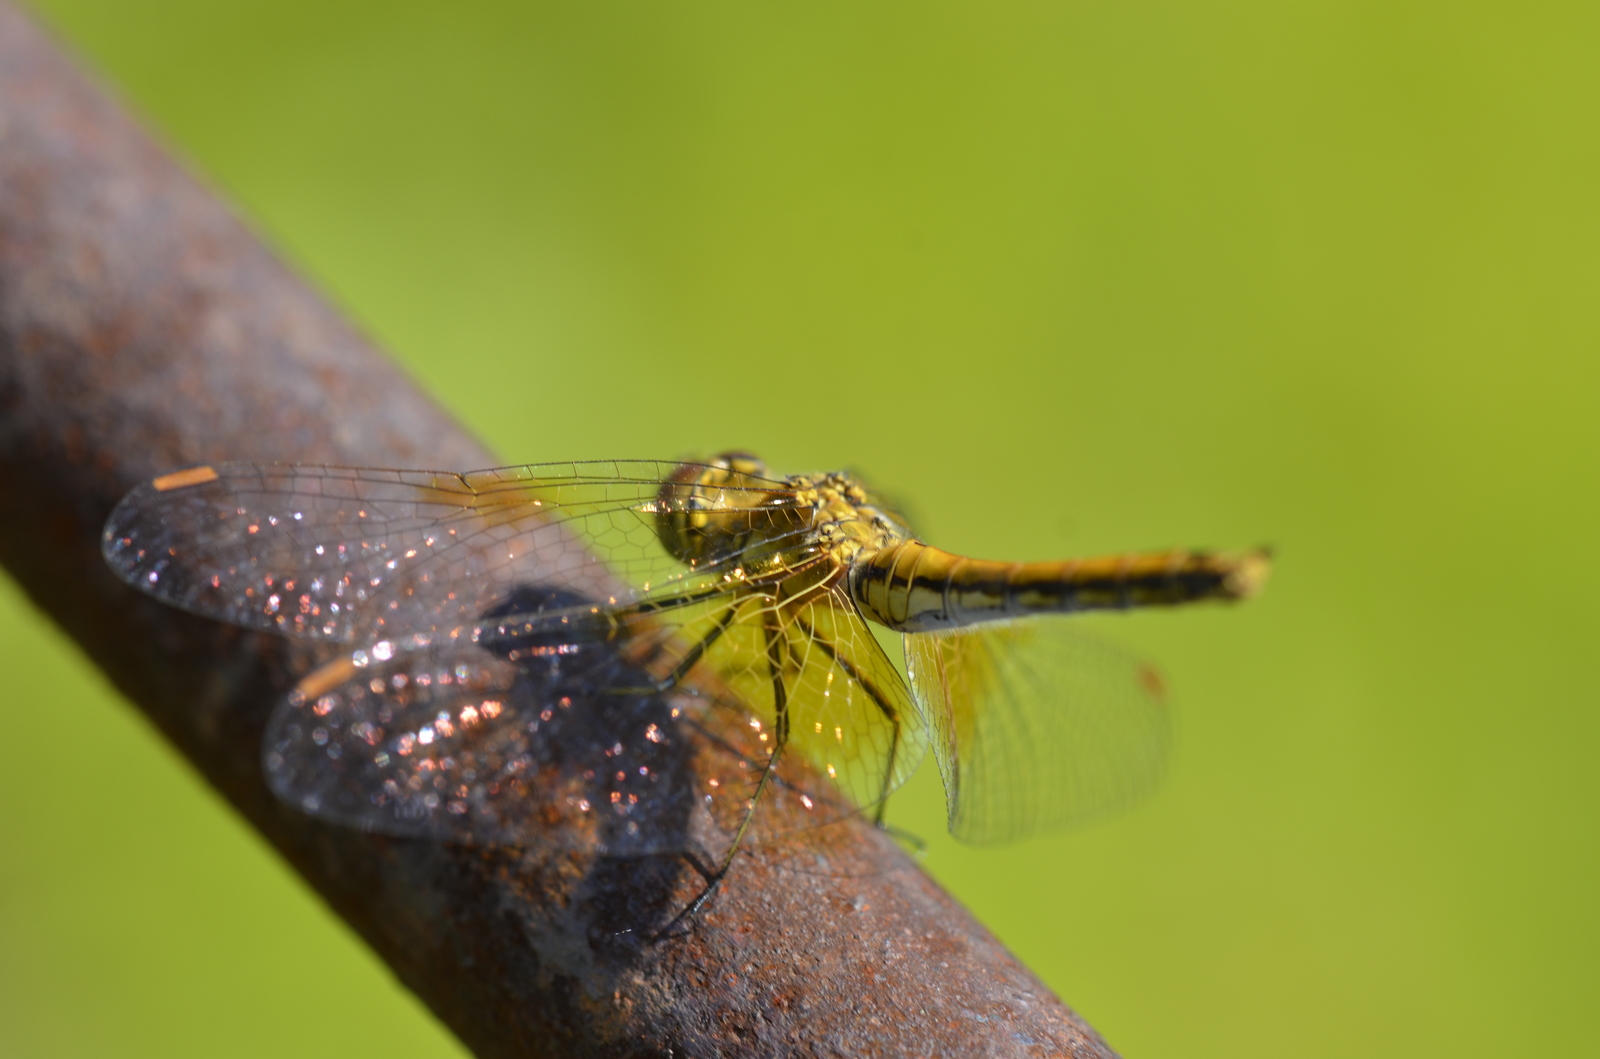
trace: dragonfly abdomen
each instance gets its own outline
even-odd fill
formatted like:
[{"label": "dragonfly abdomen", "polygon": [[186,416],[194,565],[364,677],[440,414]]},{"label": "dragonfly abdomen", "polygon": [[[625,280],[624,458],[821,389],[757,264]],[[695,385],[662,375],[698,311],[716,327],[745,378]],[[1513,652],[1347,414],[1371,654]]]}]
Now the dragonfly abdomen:
[{"label": "dragonfly abdomen", "polygon": [[850,589],[867,617],[903,632],[932,631],[1037,614],[1173,605],[1206,600],[1235,600],[1253,595],[1266,575],[1269,559],[1263,550],[1233,556],[1192,550],[1124,554],[1090,559],[1017,563],[971,559],[914,541],[904,541],[860,561],[852,572]]}]

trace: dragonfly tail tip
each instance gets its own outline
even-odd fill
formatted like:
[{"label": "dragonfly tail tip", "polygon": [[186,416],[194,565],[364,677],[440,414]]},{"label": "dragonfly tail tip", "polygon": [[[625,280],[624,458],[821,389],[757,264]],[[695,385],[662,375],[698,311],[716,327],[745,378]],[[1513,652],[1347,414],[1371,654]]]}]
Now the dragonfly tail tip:
[{"label": "dragonfly tail tip", "polygon": [[1233,599],[1242,600],[1253,598],[1259,594],[1270,573],[1272,562],[1272,548],[1261,547],[1247,553],[1236,559],[1224,582],[1228,597]]}]

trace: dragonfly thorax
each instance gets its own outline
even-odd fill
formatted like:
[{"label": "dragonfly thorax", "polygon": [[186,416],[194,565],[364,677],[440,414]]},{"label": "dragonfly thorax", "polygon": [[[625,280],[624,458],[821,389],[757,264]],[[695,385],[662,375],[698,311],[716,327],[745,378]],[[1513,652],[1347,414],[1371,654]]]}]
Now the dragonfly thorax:
[{"label": "dragonfly thorax", "polygon": [[826,474],[793,476],[787,483],[801,503],[811,507],[813,524],[817,543],[848,565],[849,561],[864,552],[874,552],[911,536],[910,530],[900,518],[881,506],[856,477],[844,472],[831,472]]}]

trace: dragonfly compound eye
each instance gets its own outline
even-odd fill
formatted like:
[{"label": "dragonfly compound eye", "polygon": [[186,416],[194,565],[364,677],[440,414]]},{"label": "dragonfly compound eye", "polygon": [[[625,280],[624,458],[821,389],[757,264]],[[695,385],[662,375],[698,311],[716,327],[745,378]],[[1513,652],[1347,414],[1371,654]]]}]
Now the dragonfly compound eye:
[{"label": "dragonfly compound eye", "polygon": [[668,553],[686,564],[700,565],[726,558],[748,545],[754,537],[769,532],[774,513],[766,509],[774,495],[764,462],[747,453],[732,452],[720,455],[707,464],[681,464],[662,485],[656,499],[656,531]]},{"label": "dragonfly compound eye", "polygon": [[737,475],[764,479],[769,477],[767,466],[761,458],[751,453],[737,450],[731,450],[718,454],[711,462],[711,466],[725,469]]}]

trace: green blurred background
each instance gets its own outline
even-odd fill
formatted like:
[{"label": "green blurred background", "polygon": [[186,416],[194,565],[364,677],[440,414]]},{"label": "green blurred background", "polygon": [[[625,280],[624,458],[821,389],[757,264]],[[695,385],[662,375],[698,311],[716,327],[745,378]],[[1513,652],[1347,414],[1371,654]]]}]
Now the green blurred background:
[{"label": "green blurred background", "polygon": [[[749,446],[786,471],[852,466],[907,503],[927,540],[987,557],[1039,558],[1176,544],[1277,544],[1281,563],[1265,597],[1253,605],[1101,622],[1166,668],[1183,712],[1174,771],[1154,799],[1115,822],[998,851],[970,851],[943,837],[937,775],[930,767],[894,805],[897,821],[934,839],[925,865],[1127,1056],[1573,1055],[1593,1048],[1600,981],[1600,796],[1594,633],[1600,242],[1600,7],[1592,3],[1326,2],[644,4],[42,0],[35,8],[271,240],[508,460],[683,455]],[[0,664],[9,675],[0,860],[0,1053],[7,1055],[450,1055],[459,1047],[7,582],[0,589]]]}]

